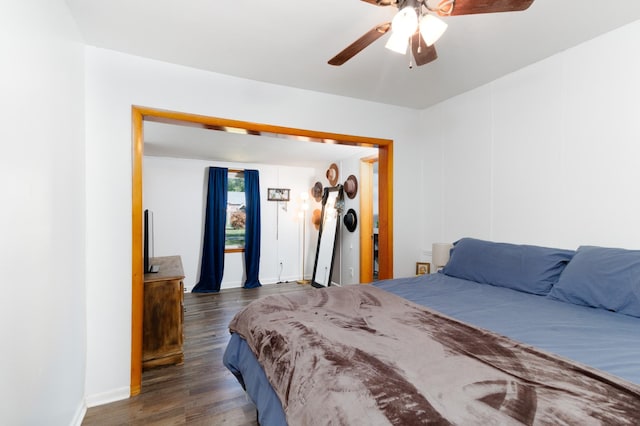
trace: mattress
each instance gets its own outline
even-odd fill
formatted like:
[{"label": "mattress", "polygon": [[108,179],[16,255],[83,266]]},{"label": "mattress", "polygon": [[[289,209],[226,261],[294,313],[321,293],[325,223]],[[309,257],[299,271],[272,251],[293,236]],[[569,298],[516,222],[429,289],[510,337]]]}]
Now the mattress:
[{"label": "mattress", "polygon": [[[377,282],[376,286],[419,304],[434,309],[454,318],[503,335],[515,340],[604,371],[636,384],[640,384],[640,319],[603,310],[574,305],[531,294],[500,287],[463,280],[440,274],[432,274],[415,277]],[[237,377],[258,409],[260,423],[266,425],[278,425],[286,423],[280,402],[253,354],[244,340],[233,334],[224,358],[225,364]]]}]

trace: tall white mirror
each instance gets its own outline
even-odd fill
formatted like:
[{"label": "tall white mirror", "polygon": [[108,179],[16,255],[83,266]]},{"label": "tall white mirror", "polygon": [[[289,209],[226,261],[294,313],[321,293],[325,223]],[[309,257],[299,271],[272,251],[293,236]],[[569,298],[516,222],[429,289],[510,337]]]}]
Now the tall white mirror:
[{"label": "tall white mirror", "polygon": [[337,237],[343,200],[343,188],[341,184],[340,186],[324,188],[323,194],[321,220],[319,230],[318,242],[314,267],[313,275],[311,283],[314,287],[325,287],[330,285]]}]

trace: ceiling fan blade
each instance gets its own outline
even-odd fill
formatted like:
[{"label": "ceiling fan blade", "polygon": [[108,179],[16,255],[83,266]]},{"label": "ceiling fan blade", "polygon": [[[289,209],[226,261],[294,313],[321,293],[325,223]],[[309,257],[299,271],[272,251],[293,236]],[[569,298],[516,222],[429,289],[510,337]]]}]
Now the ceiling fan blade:
[{"label": "ceiling fan blade", "polygon": [[452,7],[451,2],[447,0],[442,0],[438,7],[440,15],[462,15],[488,13],[493,13],[515,11],[522,11],[528,9],[535,0],[454,0]]},{"label": "ceiling fan blade", "polygon": [[331,65],[338,66],[343,64],[383,35],[388,32],[391,26],[390,21],[379,25],[373,28],[327,62]]},{"label": "ceiling fan blade", "polygon": [[396,4],[396,0],[362,0],[362,1],[378,6],[389,6],[393,4]]},{"label": "ceiling fan blade", "polygon": [[416,31],[413,35],[411,41],[411,47],[414,58],[417,66],[424,65],[437,59],[437,53],[435,47],[435,45],[427,46],[420,32]]}]

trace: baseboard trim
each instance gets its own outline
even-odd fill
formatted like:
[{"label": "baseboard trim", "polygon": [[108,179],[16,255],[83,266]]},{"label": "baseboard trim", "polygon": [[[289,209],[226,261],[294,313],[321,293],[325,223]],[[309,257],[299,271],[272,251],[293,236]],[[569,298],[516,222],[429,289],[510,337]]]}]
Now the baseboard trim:
[{"label": "baseboard trim", "polygon": [[87,406],[85,402],[81,402],[78,408],[75,413],[74,417],[70,423],[71,426],[81,426],[87,411]]},{"label": "baseboard trim", "polygon": [[91,395],[87,396],[85,400],[86,406],[88,408],[97,406],[102,405],[113,402],[126,399],[130,397],[130,389],[128,386],[117,389],[99,394]]},{"label": "baseboard trim", "polygon": [[[261,284],[265,285],[266,284],[275,284],[284,283],[295,282],[300,279],[300,276],[288,276],[286,277],[280,277],[281,281],[278,281],[278,277],[269,277],[265,278],[261,277],[260,280]],[[242,288],[244,284],[243,280],[236,282],[223,282],[220,289],[225,289]],[[309,277],[304,277],[307,279],[311,279],[310,275]]]}]

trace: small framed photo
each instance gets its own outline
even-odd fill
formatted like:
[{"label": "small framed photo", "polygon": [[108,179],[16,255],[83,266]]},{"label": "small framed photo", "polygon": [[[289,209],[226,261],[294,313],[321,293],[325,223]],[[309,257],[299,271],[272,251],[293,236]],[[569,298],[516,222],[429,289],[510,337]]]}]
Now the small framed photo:
[{"label": "small framed photo", "polygon": [[416,275],[430,274],[430,263],[426,262],[417,262],[416,265]]},{"label": "small framed photo", "polygon": [[268,188],[268,200],[271,201],[290,201],[290,189],[280,188]]}]

